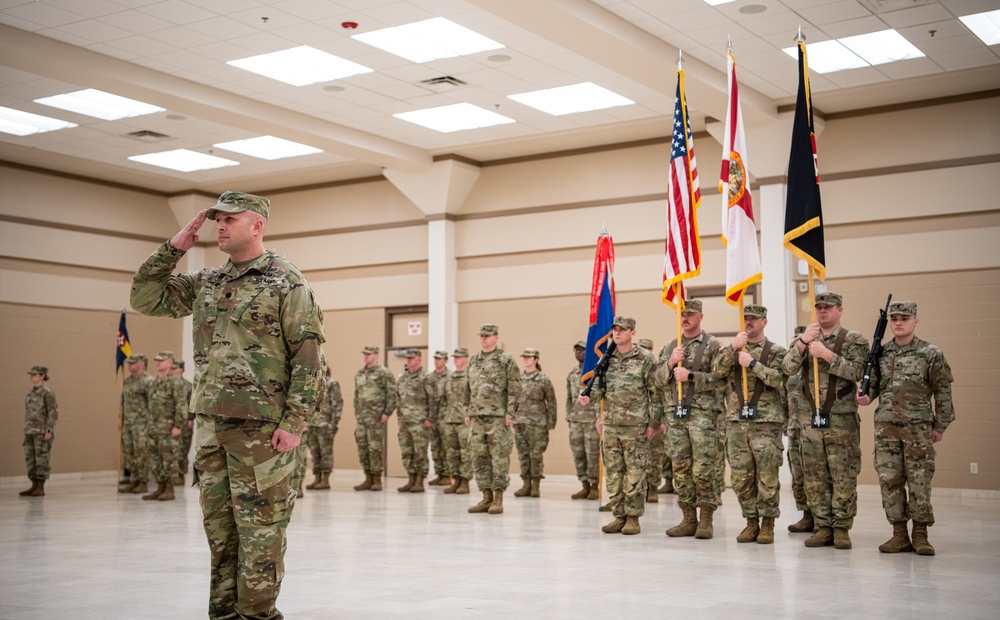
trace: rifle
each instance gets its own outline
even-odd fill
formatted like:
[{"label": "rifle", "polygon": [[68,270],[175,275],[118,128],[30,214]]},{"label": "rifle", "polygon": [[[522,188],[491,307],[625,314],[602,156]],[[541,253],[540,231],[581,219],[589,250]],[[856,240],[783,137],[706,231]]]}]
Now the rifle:
[{"label": "rifle", "polygon": [[600,379],[602,390],[604,387],[604,378],[609,365],[612,353],[616,350],[616,343],[612,340],[607,347],[605,352],[594,368],[593,375],[588,381],[580,395],[589,397],[595,380]]},{"label": "rifle", "polygon": [[880,316],[877,322],[870,351],[866,360],[865,370],[862,382],[859,391],[860,396],[867,396],[869,391],[872,373],[877,369],[883,350],[882,343],[888,320],[888,312],[892,296],[891,292],[888,296],[885,309],[880,310]]}]

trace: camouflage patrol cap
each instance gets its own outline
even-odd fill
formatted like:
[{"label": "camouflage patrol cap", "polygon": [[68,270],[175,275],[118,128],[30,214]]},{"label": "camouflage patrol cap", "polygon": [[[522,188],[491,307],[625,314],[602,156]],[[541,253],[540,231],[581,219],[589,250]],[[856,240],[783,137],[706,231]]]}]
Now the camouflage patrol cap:
[{"label": "camouflage patrol cap", "polygon": [[746,305],[744,309],[744,316],[751,317],[749,316],[767,319],[767,308],[763,306],[759,305]]},{"label": "camouflage patrol cap", "polygon": [[703,301],[694,299],[690,299],[685,301],[685,307],[681,314],[687,313],[703,312]]},{"label": "camouflage patrol cap", "polygon": [[172,368],[177,369],[184,369],[185,367],[185,363],[183,360],[179,360],[175,359],[172,364]]},{"label": "camouflage patrol cap", "polygon": [[160,361],[168,359],[172,361],[174,358],[174,353],[171,351],[164,351],[159,352],[154,358],[155,361]]},{"label": "camouflage patrol cap", "polygon": [[32,375],[41,375],[46,380],[48,380],[48,370],[46,366],[35,365],[26,373]]},{"label": "camouflage patrol cap", "polygon": [[633,330],[635,329],[636,323],[634,318],[633,318],[620,315],[615,317],[613,324],[613,328],[615,326],[622,328],[622,329]]},{"label": "camouflage patrol cap", "polygon": [[362,354],[378,354],[380,351],[379,347],[374,345],[367,345],[363,347]]},{"label": "camouflage patrol cap", "polygon": [[574,348],[585,349],[586,349],[586,342],[581,340],[582,341],[579,341],[574,344]]},{"label": "camouflage patrol cap", "polygon": [[804,333],[805,329],[805,326],[801,325],[795,327],[793,332],[793,336],[798,336]]},{"label": "camouflage patrol cap", "polygon": [[815,295],[815,305],[817,306],[821,305],[842,306],[843,297],[838,293],[828,291]]},{"label": "camouflage patrol cap", "polygon": [[904,301],[894,302],[890,305],[889,314],[892,315],[896,315],[917,316],[917,306],[916,302]]},{"label": "camouflage patrol cap", "polygon": [[532,357],[536,358],[536,359],[540,357],[538,350],[534,348],[529,347],[524,349],[521,355],[522,358],[527,357]]},{"label": "camouflage patrol cap", "polygon": [[638,344],[643,349],[650,351],[654,348],[654,344],[652,340],[648,338],[639,339]]},{"label": "camouflage patrol cap", "polygon": [[405,351],[404,355],[407,359],[419,357],[422,357],[422,352],[417,349],[409,349]]},{"label": "camouflage patrol cap", "polygon": [[143,355],[144,354],[140,354],[135,356],[136,358],[144,364],[147,364],[148,362],[147,356]]},{"label": "camouflage patrol cap", "polygon": [[498,335],[498,325],[494,324],[483,324],[480,329],[479,335],[482,336]]},{"label": "camouflage patrol cap", "polygon": [[133,355],[126,358],[125,363],[130,364],[137,363],[143,361],[141,356],[137,355]]},{"label": "camouflage patrol cap", "polygon": [[449,356],[447,355],[449,354],[445,351],[439,350],[434,353],[434,359],[442,359],[447,360]]},{"label": "camouflage patrol cap", "polygon": [[451,357],[467,357],[469,356],[467,348],[461,347],[455,349]]},{"label": "camouflage patrol cap", "polygon": [[257,213],[267,219],[269,212],[269,200],[263,197],[241,192],[227,191],[220,196],[216,205],[207,210],[206,217],[214,221],[218,212],[231,213],[239,213],[249,210]]}]

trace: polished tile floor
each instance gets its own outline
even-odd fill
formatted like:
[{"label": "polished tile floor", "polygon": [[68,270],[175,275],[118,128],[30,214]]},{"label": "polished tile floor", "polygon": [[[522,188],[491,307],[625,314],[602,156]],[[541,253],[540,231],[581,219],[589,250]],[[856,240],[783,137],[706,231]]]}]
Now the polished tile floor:
[{"label": "polished tile floor", "polygon": [[[675,496],[660,496],[660,503],[647,506],[640,536],[605,535],[599,529],[610,517],[596,511],[596,502],[569,500],[578,483],[567,476],[543,480],[541,499],[505,497],[505,515],[468,515],[465,510],[478,496],[444,496],[439,489],[420,495],[396,493],[394,479],[386,493],[354,492],[349,488],[362,477],[356,472],[336,472],[332,491],[310,492],[297,504],[289,532],[286,576],[278,606],[289,619],[366,618],[767,618],[1000,618],[1000,499],[997,494],[942,490],[934,495],[938,524],[929,531],[938,556],[881,555],[876,548],[891,532],[882,514],[877,487],[862,487],[853,551],[804,548],[805,535],[788,533],[784,527],[799,515],[786,507],[773,546],[735,543],[735,537],[744,524],[734,494],[727,490],[712,540],[668,539],[663,531],[681,518]],[[143,502],[136,496],[116,496],[113,476],[59,476],[48,483],[46,498],[18,498],[23,481],[0,478],[0,619],[189,619],[206,617],[209,555],[201,527],[197,494],[186,488],[174,503]],[[794,506],[785,487],[782,505]]]}]

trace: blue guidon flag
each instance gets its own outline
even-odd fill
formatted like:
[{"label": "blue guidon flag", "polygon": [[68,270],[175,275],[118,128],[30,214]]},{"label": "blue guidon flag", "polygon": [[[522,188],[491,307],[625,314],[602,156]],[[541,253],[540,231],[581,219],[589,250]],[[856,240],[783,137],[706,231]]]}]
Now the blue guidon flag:
[{"label": "blue guidon flag", "polygon": [[122,310],[120,318],[117,337],[116,358],[116,375],[122,367],[126,359],[132,355],[130,343],[126,325],[126,315],[124,310]]},{"label": "blue guidon flag", "polygon": [[589,328],[583,365],[582,385],[586,385],[587,381],[593,376],[594,369],[606,350],[615,316],[615,291],[613,278],[614,268],[614,246],[612,237],[604,230],[598,238],[594,264],[590,302]]}]

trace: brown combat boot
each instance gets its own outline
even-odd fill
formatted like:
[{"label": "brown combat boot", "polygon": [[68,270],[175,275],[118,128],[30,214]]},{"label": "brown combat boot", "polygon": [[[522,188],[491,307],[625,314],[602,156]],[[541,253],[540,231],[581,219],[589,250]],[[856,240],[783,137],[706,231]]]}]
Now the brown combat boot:
[{"label": "brown combat boot", "polygon": [[757,517],[747,517],[747,525],[737,537],[737,543],[748,543],[757,541],[761,530]]},{"label": "brown combat boot", "polygon": [[536,498],[540,497],[540,478],[534,478],[531,480],[530,495],[531,497]]},{"label": "brown combat boot", "polygon": [[455,494],[460,484],[461,480],[460,478],[456,476],[448,487],[443,490],[443,494]]},{"label": "brown combat boot", "polygon": [[599,507],[599,512],[612,512],[613,510],[613,506],[611,502],[609,500],[609,502]]},{"label": "brown combat boot", "polygon": [[486,513],[493,503],[493,493],[492,489],[485,489],[483,492],[483,499],[478,503],[468,508],[468,513]]},{"label": "brown combat boot", "polygon": [[892,523],[893,529],[893,534],[890,539],[878,547],[879,551],[883,553],[890,553],[911,552],[915,550],[911,543],[907,529],[907,521],[897,521]]},{"label": "brown combat boot", "polygon": [[[921,523],[914,521],[912,528],[912,544],[916,554],[926,556],[932,556],[936,554],[934,547],[928,541],[927,523]],[[42,480],[40,484],[45,483]]]},{"label": "brown combat boot", "polygon": [[662,494],[674,494],[674,489],[673,482],[672,478],[666,478],[664,483],[658,490],[657,488],[657,493]]},{"label": "brown combat boot", "polygon": [[808,511],[804,511],[802,517],[798,522],[788,525],[787,529],[789,532],[798,533],[802,533],[813,532],[815,526],[812,514]]},{"label": "brown combat boot", "polygon": [[375,492],[379,492],[383,490],[382,475],[381,471],[371,474],[371,485],[369,490]]},{"label": "brown combat boot", "polygon": [[715,508],[708,505],[700,505],[700,519],[697,526],[695,534],[695,538],[700,539],[711,539],[714,533],[713,520],[713,516]]},{"label": "brown combat boot", "polygon": [[499,514],[503,513],[503,489],[493,489],[493,501],[488,510],[488,514]]},{"label": "brown combat boot", "polygon": [[525,476],[521,476],[522,482],[522,487],[514,492],[514,497],[524,497],[530,495],[531,491],[531,478]]},{"label": "brown combat boot", "polygon": [[459,484],[455,492],[457,494],[470,494],[469,479],[462,477],[458,477]]},{"label": "brown combat boot", "polygon": [[622,535],[636,535],[640,533],[641,529],[640,530],[639,518],[636,516],[627,516],[624,526],[621,530]]},{"label": "brown combat boot", "polygon": [[40,478],[37,482],[37,486],[31,492],[28,496],[35,497],[45,496],[44,488],[46,480]]},{"label": "brown combat boot", "polygon": [[666,535],[673,537],[685,537],[695,535],[698,527],[696,509],[692,504],[684,503],[678,504],[682,510],[683,517],[681,522],[675,526],[666,530]]},{"label": "brown combat boot", "polygon": [[184,486],[184,478],[183,474],[177,473],[171,479],[171,484],[174,486]]},{"label": "brown combat boot", "polygon": [[774,517],[763,517],[761,521],[761,528],[756,540],[757,544],[774,544]]},{"label": "brown combat boot", "polygon": [[409,474],[408,483],[401,487],[397,488],[397,492],[410,492],[414,485],[417,477],[413,474]]},{"label": "brown combat boot", "polygon": [[365,481],[352,487],[356,491],[360,491],[371,490],[373,483],[373,474],[365,473]]},{"label": "brown combat boot", "polygon": [[312,489],[319,490],[329,490],[330,488],[329,478],[330,474],[329,472],[324,472],[319,475],[319,479]]},{"label": "brown combat boot", "polygon": [[31,479],[32,484],[31,487],[20,492],[19,491],[19,496],[28,496],[32,495],[37,488],[39,483],[39,481],[35,479]]},{"label": "brown combat boot", "polygon": [[590,484],[590,491],[586,499],[589,500],[600,500],[599,491],[599,486],[596,482]]},{"label": "brown combat boot", "polygon": [[658,503],[658,494],[655,485],[648,485],[647,490],[645,502],[649,503]]},{"label": "brown combat boot", "polygon": [[845,528],[839,528],[835,527],[833,530],[834,542],[833,544],[836,549],[845,550],[852,548],[852,542],[850,538],[848,530]]},{"label": "brown combat boot", "polygon": [[139,485],[139,481],[135,481],[133,482],[129,482],[123,486],[118,488],[118,493],[123,494],[127,494],[132,493],[135,488]]},{"label": "brown combat boot", "polygon": [[323,473],[317,472],[314,475],[314,481],[310,484],[308,484],[304,487],[308,490],[315,490],[320,483],[321,485]]},{"label": "brown combat boot", "polygon": [[611,522],[602,527],[602,532],[612,534],[621,533],[626,523],[627,519],[624,517],[615,517],[615,519]]},{"label": "brown combat boot", "polygon": [[832,528],[828,527],[819,527],[810,538],[805,541],[805,546],[810,548],[829,546],[833,544],[834,537]]},{"label": "brown combat boot", "polygon": [[164,480],[164,490],[157,499],[157,501],[168,501],[175,500],[175,495],[174,491],[173,486],[169,480]]},{"label": "brown combat boot", "polygon": [[158,489],[147,494],[142,496],[142,500],[156,500],[164,493],[166,485],[162,481],[158,481],[160,485]]},{"label": "brown combat boot", "polygon": [[573,500],[581,499],[585,499],[589,496],[590,492],[590,486],[589,481],[583,479],[581,490],[575,493],[570,496]]},{"label": "brown combat boot", "polygon": [[140,481],[131,492],[133,494],[142,494],[148,492],[148,485],[146,481]]},{"label": "brown combat boot", "polygon": [[419,475],[415,476],[413,484],[410,490],[411,493],[425,493],[424,480],[424,476]]}]

